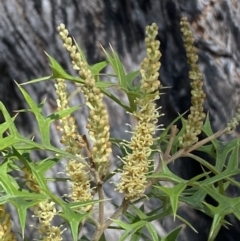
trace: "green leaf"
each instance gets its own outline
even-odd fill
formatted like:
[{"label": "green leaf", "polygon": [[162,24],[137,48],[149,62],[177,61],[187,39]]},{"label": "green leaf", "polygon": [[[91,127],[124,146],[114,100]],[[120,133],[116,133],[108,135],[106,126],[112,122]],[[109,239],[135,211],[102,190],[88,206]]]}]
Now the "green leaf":
[{"label": "green leaf", "polygon": [[126,231],[124,232],[119,240],[119,241],[123,241],[133,234],[135,233],[146,225],[146,222],[141,220],[137,222],[130,224],[127,223],[119,220],[112,220]]},{"label": "green leaf", "polygon": [[[4,134],[6,134],[6,132],[9,128],[9,123],[7,122],[3,122],[5,123],[1,123],[0,126],[0,138],[4,138]],[[17,115],[13,116],[15,117],[12,117],[12,119],[11,123],[13,123],[15,120]]]},{"label": "green leaf", "polygon": [[130,113],[133,113],[137,108],[136,101],[135,103],[136,98],[140,98],[141,88],[140,90],[140,85],[134,86],[133,84],[133,80],[139,75],[140,71],[139,70],[132,72],[126,75],[127,92],[126,90],[124,90],[126,93],[128,97],[130,108]]},{"label": "green leaf", "polygon": [[[137,233],[132,234],[131,239],[131,241],[138,241],[142,238],[141,233],[141,229],[140,232],[135,232]],[[145,238],[144,240],[146,240]]]},{"label": "green leaf", "polygon": [[208,241],[214,241],[222,225],[222,221],[224,217],[218,213],[219,214],[215,214],[213,220],[210,231],[208,239]]},{"label": "green leaf", "polygon": [[4,161],[0,166],[0,180],[1,186],[7,194],[12,196],[14,192],[14,191],[19,189],[19,187],[16,181],[11,177],[7,174],[8,170],[8,161]]},{"label": "green leaf", "polygon": [[48,57],[50,61],[50,65],[52,69],[53,75],[52,73],[52,78],[55,79],[59,78],[62,79],[72,80],[72,81],[83,84],[84,82],[81,78],[77,78],[70,75],[66,73],[57,61],[52,57],[46,53],[46,54]]},{"label": "green leaf", "polygon": [[120,87],[125,90],[127,90],[127,87],[126,76],[124,68],[117,54],[113,49],[111,45],[110,46],[112,52],[112,56],[102,47],[103,50],[106,56],[108,61],[111,65],[115,73],[119,80]]},{"label": "green leaf", "polygon": [[101,241],[107,241],[104,233],[103,233],[100,239],[98,240]]},{"label": "green leaf", "polygon": [[25,201],[23,198],[24,197],[19,198],[15,198],[14,201],[10,200],[10,201],[16,208],[18,213],[21,229],[23,239],[24,237],[24,232],[26,224],[26,222],[27,210],[31,207],[35,206],[36,205],[41,201],[43,201],[47,198],[41,194],[41,196],[30,193],[31,197],[33,197],[34,200],[30,200],[29,196],[28,198],[27,196]]},{"label": "green leaf", "polygon": [[212,213],[213,217],[213,222],[211,228],[209,237],[208,241],[213,241],[216,236],[217,235],[220,228],[226,222],[224,219],[226,215],[231,214],[235,215],[238,220],[240,220],[240,210],[239,212],[240,206],[240,201],[238,197],[236,198],[232,198],[226,197],[220,194],[216,189],[212,188],[209,186],[201,186],[202,189],[206,191],[213,198],[218,202],[218,206],[213,206],[205,202],[206,207],[211,211],[206,212],[206,214],[211,215]]},{"label": "green leaf", "polygon": [[22,231],[23,237],[24,235],[24,231],[26,223],[26,219],[27,209],[35,205],[40,201],[46,199],[46,196],[43,194],[39,194],[35,193],[34,195],[31,193],[25,190],[21,189],[15,179],[7,174],[8,170],[8,161],[6,161],[0,165],[0,181],[1,185],[4,189],[7,194],[5,197],[5,200],[1,198],[1,204],[6,203],[10,203],[16,207],[19,217],[20,224]]},{"label": "green leaf", "polygon": [[96,76],[98,76],[101,70],[102,70],[107,66],[107,62],[106,61],[102,61],[102,62],[97,63],[91,66],[90,68],[94,76],[98,75]]},{"label": "green leaf", "polygon": [[19,88],[27,102],[31,110],[35,116],[38,124],[41,140],[43,144],[50,147],[51,146],[50,141],[51,140],[50,133],[50,124],[54,121],[58,119],[62,118],[72,113],[78,109],[79,109],[79,106],[77,106],[64,110],[58,111],[51,115],[47,117],[44,116],[42,112],[42,105],[38,106],[27,92],[19,85],[18,86]]},{"label": "green leaf", "polygon": [[130,111],[130,108],[126,105],[118,98],[105,89],[102,89],[102,91],[105,95],[111,99],[116,103],[127,111]]},{"label": "green leaf", "polygon": [[[125,92],[127,94],[130,106],[129,108],[128,106],[128,110],[125,108],[127,111],[131,113],[135,111],[137,107],[136,106],[135,100],[140,94],[140,87],[138,86],[134,86],[132,85],[132,81],[136,78],[139,73],[139,71],[135,71],[131,73],[127,74],[126,74],[122,63],[119,57],[110,45],[111,51],[112,53],[110,54],[102,47],[108,61],[112,67],[119,81],[119,88]],[[120,101],[116,102],[119,103],[119,102]]]},{"label": "green leaf", "polygon": [[[158,241],[158,236],[157,232],[155,228],[150,222],[146,222],[146,226],[145,226],[147,229],[152,238],[153,241]],[[140,219],[141,220],[146,220],[144,219],[148,217],[149,216],[145,213],[144,209],[144,205],[143,205],[139,208],[136,207],[132,205],[133,206],[131,206],[134,211]]]},{"label": "green leaf", "polygon": [[[157,140],[157,144],[162,147],[166,146],[165,147],[164,149],[160,148],[164,151],[166,149],[169,142],[170,135],[169,134],[172,126],[174,125],[181,119],[184,125],[185,121],[183,117],[186,113],[186,112],[180,115],[174,120],[165,128],[164,129],[161,133]],[[184,128],[182,128],[174,140],[173,145],[171,152],[172,153],[176,153],[178,149],[179,145],[178,137],[182,135],[184,132]]]},{"label": "green leaf", "polygon": [[[239,139],[236,139],[231,141],[226,144],[221,144],[223,143],[218,142],[218,145],[216,149],[216,164],[215,166],[219,172],[223,170],[224,169],[227,162],[229,163],[226,165],[230,165],[230,168],[232,168],[232,170],[236,169],[238,166],[238,158],[236,158],[236,156],[238,153],[239,143]],[[228,157],[233,150],[234,155],[233,158],[231,153],[231,157]]]},{"label": "green leaf", "polygon": [[32,98],[21,86],[17,84],[20,90],[28,104],[31,110],[34,114],[36,118],[38,125],[40,134],[42,141],[45,145],[50,145],[50,121],[45,118],[42,113],[42,108],[38,106]]},{"label": "green leaf", "polygon": [[8,124],[9,131],[11,135],[16,136],[18,135],[18,131],[16,127],[15,126],[14,121],[13,123],[14,118],[12,119],[9,114],[7,110],[2,102],[0,102],[0,110],[1,110],[3,115],[5,119],[7,124]]},{"label": "green leaf", "polygon": [[66,220],[69,223],[73,238],[74,241],[77,241],[78,239],[79,226],[81,222],[85,220],[87,217],[91,215],[91,213],[90,212],[84,213],[77,213],[68,206],[67,204],[65,205],[61,204],[63,211],[64,212],[57,214]]},{"label": "green leaf", "polygon": [[148,213],[146,218],[144,218],[145,221],[150,222],[154,221],[155,220],[159,220],[165,218],[167,216],[172,214],[172,209],[170,205],[167,206],[167,207],[163,209],[162,207],[156,209],[149,213]]},{"label": "green leaf", "polygon": [[184,225],[177,227],[177,228],[170,232],[167,236],[162,239],[162,241],[176,241],[178,236],[183,228],[185,226]]},{"label": "green leaf", "polygon": [[91,205],[93,205],[99,202],[99,200],[93,200],[81,202],[71,203],[64,202],[64,201],[58,198],[56,200],[54,199],[55,202],[59,204],[62,208],[63,212],[59,213],[59,217],[60,216],[66,220],[69,223],[74,241],[76,241],[78,240],[79,228],[80,223],[87,219],[88,217],[92,215],[92,213],[90,212],[85,212],[81,211],[81,207],[85,207]]},{"label": "green leaf", "polygon": [[1,138],[0,141],[0,150],[3,150],[7,148],[12,146],[18,142],[18,139],[13,136],[7,136],[9,137]]},{"label": "green leaf", "polygon": [[198,188],[192,188],[185,190],[184,194],[180,196],[179,200],[184,203],[189,205],[195,209],[202,210],[203,210],[203,206],[202,202],[205,200],[207,193],[207,192]]},{"label": "green leaf", "polygon": [[174,186],[175,187],[171,187],[155,186],[164,192],[168,195],[170,200],[173,212],[174,219],[175,219],[178,208],[179,197],[183,191],[187,186],[186,183],[180,183]]},{"label": "green leaf", "polygon": [[117,84],[110,82],[103,81],[99,81],[95,83],[96,87],[100,88],[103,93],[105,93],[103,92],[107,89],[105,88],[113,87],[117,87]]},{"label": "green leaf", "polygon": [[134,71],[130,73],[125,76],[127,85],[128,86],[128,90],[135,90],[133,85],[132,83],[135,78],[140,74],[140,71],[138,70],[136,71]]},{"label": "green leaf", "polygon": [[155,227],[150,223],[147,222],[145,228],[146,226],[146,228],[151,236],[153,241],[159,241],[159,237]]},{"label": "green leaf", "polygon": [[40,144],[31,140],[28,139],[20,136],[20,137],[15,140],[20,143],[14,144],[14,147],[18,150],[30,151],[33,150],[41,150],[53,152],[53,153],[58,155],[60,159],[62,157],[66,158],[73,159],[74,159],[84,163],[85,165],[85,163],[82,159],[77,157],[77,156],[70,153],[62,150],[56,147],[49,145]]},{"label": "green leaf", "polygon": [[100,202],[101,201],[107,201],[105,200],[91,200],[87,201],[75,202],[68,203],[68,207],[70,207],[72,209],[77,211],[78,209],[91,205],[93,205]]},{"label": "green leaf", "polygon": [[[209,114],[207,114],[204,125],[202,127],[202,131],[208,136],[212,136],[214,134],[211,127],[211,123],[209,118]],[[214,145],[214,146],[216,145],[217,147],[217,139],[213,139],[212,142]]]},{"label": "green leaf", "polygon": [[74,43],[77,47],[78,51],[80,55],[80,57],[86,64],[87,62],[87,60],[85,55],[83,51],[79,45],[78,45],[77,41],[73,38]]},{"label": "green leaf", "polygon": [[53,78],[52,74],[51,76],[47,76],[38,78],[25,82],[26,83],[22,83],[19,85],[24,85],[36,83],[48,80],[53,79]]},{"label": "green leaf", "polygon": [[215,159],[216,159],[216,150],[212,144],[207,144],[209,145],[204,145],[198,148],[197,150],[202,152],[206,153]]},{"label": "green leaf", "polygon": [[170,171],[168,167],[164,161],[161,161],[162,165],[162,171],[158,172],[159,173],[154,173],[147,176],[149,178],[155,178],[161,180],[168,181],[172,181],[178,183],[186,183],[187,181],[181,178]]},{"label": "green leaf", "polygon": [[78,241],[90,241],[85,235],[80,238],[82,239]]},{"label": "green leaf", "polygon": [[[22,155],[16,151],[15,152],[17,156],[18,156],[20,161],[24,163],[28,169],[28,170],[34,177],[40,189],[40,190],[44,190],[44,192],[49,194],[50,192],[49,188],[48,187],[47,182],[45,178],[45,175],[46,169],[39,169],[45,164],[51,164],[51,162],[50,161],[42,163],[40,163],[37,165],[29,159],[28,158],[28,157]],[[50,197],[52,194],[51,192]],[[50,166],[51,168],[51,165]]]},{"label": "green leaf", "polygon": [[[226,147],[227,148],[228,148],[232,150],[232,152],[229,158],[228,157],[228,161],[226,165],[226,169],[229,170],[234,170],[238,169],[239,159],[239,148],[240,142],[238,138],[237,140],[233,140],[231,143],[231,146],[233,146],[233,148],[229,148],[228,144]],[[230,143],[229,144],[230,146]]]},{"label": "green leaf", "polygon": [[57,111],[47,117],[46,120],[50,121],[48,122],[50,123],[57,120],[62,119],[62,118],[67,116],[78,110],[81,107],[79,106],[75,106],[67,109]]},{"label": "green leaf", "polygon": [[132,91],[127,91],[126,94],[127,94],[130,107],[129,108],[129,112],[132,113],[137,110],[136,98],[140,96],[140,88],[138,87],[136,87],[136,90]]},{"label": "green leaf", "polygon": [[177,219],[181,221],[183,223],[190,227],[194,232],[198,233],[196,229],[193,227],[191,223],[190,223],[186,220],[180,216],[178,215],[176,215]]}]

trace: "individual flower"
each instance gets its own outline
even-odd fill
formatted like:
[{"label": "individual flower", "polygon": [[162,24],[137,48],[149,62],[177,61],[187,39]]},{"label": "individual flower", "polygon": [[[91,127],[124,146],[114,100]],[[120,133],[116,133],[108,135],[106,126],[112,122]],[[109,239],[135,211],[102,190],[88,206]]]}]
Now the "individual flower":
[{"label": "individual flower", "polygon": [[136,101],[138,108],[133,114],[137,121],[137,125],[130,141],[127,146],[131,151],[123,159],[124,165],[120,182],[118,183],[116,188],[121,192],[125,194],[125,199],[129,200],[133,200],[143,195],[145,190],[145,186],[147,182],[146,176],[149,170],[149,165],[153,161],[148,159],[152,152],[151,146],[153,145],[155,132],[157,128],[158,120],[160,116],[159,111],[155,102],[159,97],[159,93],[160,81],[158,80],[159,74],[161,52],[159,51],[160,43],[156,38],[158,31],[158,26],[154,23],[150,26],[147,26],[146,31],[147,38],[145,39],[147,56],[142,62],[140,71],[141,75],[141,97],[137,98]]}]

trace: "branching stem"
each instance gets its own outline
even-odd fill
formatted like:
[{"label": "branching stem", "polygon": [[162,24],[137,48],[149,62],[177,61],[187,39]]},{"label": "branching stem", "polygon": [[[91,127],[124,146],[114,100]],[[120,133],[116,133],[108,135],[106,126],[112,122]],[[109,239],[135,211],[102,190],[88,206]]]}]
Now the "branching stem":
[{"label": "branching stem", "polygon": [[97,228],[96,232],[93,238],[93,241],[98,241],[101,237],[104,231],[105,230],[112,224],[113,220],[117,219],[119,217],[127,210],[129,203],[129,201],[124,199],[123,200],[123,201],[121,205],[119,207],[114,213],[104,224],[99,226],[99,228]]},{"label": "branching stem", "polygon": [[[174,139],[176,136],[178,130],[177,130],[176,126],[172,126],[171,129],[171,131],[169,143],[165,152],[164,155],[160,154],[160,158],[159,163],[154,173],[158,173],[161,172],[162,168],[161,162],[163,161],[167,164],[169,164],[179,158],[185,156],[189,156],[189,152],[190,153],[195,150],[214,139],[216,139],[226,132],[227,131],[226,127],[224,130],[221,130],[206,138],[198,142],[192,146],[186,149],[181,149],[172,156],[170,156],[170,154]],[[154,178],[149,180],[146,186],[146,190],[148,188],[159,181],[159,179]]]}]

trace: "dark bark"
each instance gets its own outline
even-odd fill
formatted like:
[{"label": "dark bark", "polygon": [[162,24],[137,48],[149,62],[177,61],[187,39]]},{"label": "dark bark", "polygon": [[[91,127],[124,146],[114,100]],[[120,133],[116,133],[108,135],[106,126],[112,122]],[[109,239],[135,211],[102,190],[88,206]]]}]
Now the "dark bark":
[{"label": "dark bark", "polygon": [[[137,69],[144,55],[144,27],[151,22],[156,22],[160,28],[159,37],[161,42],[162,64],[160,72],[162,85],[171,86],[162,97],[160,102],[166,115],[160,121],[167,125],[180,113],[184,112],[190,108],[190,87],[188,75],[189,68],[186,59],[179,23],[182,16],[187,16],[190,22],[199,56],[199,62],[200,68],[204,75],[204,89],[207,96],[204,108],[209,114],[212,126],[214,131],[224,128],[235,113],[239,104],[240,92],[240,72],[239,68],[240,52],[238,47],[240,40],[239,24],[240,20],[240,4],[238,0],[221,0],[215,1],[205,0],[181,0],[177,1],[169,0],[131,0],[113,1],[107,0],[81,1],[71,0],[65,1],[31,0],[4,0],[0,4],[0,98],[10,111],[18,109],[27,108],[24,100],[13,81],[22,82],[38,77],[49,74],[48,60],[43,51],[45,51],[57,59],[69,72],[73,73],[69,59],[56,33],[57,24],[65,23],[71,34],[84,50],[90,63],[105,59],[99,45],[100,44],[107,48],[110,42],[120,55],[128,71]],[[201,214],[189,209],[182,209],[183,215],[190,219],[199,231],[199,236],[186,228],[181,240],[194,240],[205,241],[211,220]],[[38,103],[45,97],[47,97],[45,108],[46,115],[56,109],[54,90],[52,82],[43,82],[25,87]],[[129,118],[122,110],[106,100],[111,113],[110,117],[112,134],[116,137],[126,137],[124,123],[129,122]],[[175,161],[175,168],[180,175],[188,180],[202,169],[190,160]],[[31,115],[22,114],[17,118],[17,123],[22,132],[37,135],[37,127]],[[240,231],[237,224],[233,220],[234,226],[229,232],[224,228],[216,240],[236,240],[233,235]],[[84,108],[77,113],[78,128],[84,133],[85,119],[81,117],[87,113]],[[225,141],[238,136],[239,127],[234,134],[221,137]],[[52,132],[54,137],[53,141],[58,144],[58,135],[53,125]],[[79,94],[72,102],[82,102],[82,98]],[[63,192],[62,187],[55,187],[59,193]],[[74,86],[69,83],[69,90],[73,90]],[[60,165],[57,170],[62,170]],[[121,94],[117,93],[121,99]]]}]

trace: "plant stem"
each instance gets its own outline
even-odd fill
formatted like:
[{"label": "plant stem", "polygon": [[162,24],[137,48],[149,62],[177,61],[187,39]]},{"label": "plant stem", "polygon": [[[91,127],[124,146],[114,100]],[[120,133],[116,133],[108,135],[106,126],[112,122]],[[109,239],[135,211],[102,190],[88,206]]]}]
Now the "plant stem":
[{"label": "plant stem", "polygon": [[200,147],[214,139],[216,139],[226,132],[227,129],[226,128],[223,130],[221,130],[206,138],[198,142],[188,149],[187,150],[186,149],[187,153],[193,152],[191,151],[195,150]]},{"label": "plant stem", "polygon": [[[163,156],[160,153],[160,160],[158,165],[154,173],[157,173],[161,171],[162,169],[161,161],[164,160],[165,164],[169,164],[174,161],[178,158],[185,156],[189,156],[190,153],[200,147],[214,139],[218,138],[219,137],[226,132],[227,129],[221,130],[206,138],[198,142],[192,146],[187,149],[181,149],[178,151],[172,156],[169,155],[171,150],[174,139],[176,136],[177,132],[177,128],[173,127],[171,127],[171,134],[170,138],[169,143],[165,152]],[[159,181],[160,179],[153,178],[149,180],[146,186],[146,189]]]},{"label": "plant stem", "polygon": [[99,199],[100,200],[99,205],[99,221],[100,227],[102,227],[104,223],[104,201],[103,203],[104,197],[104,193],[103,189],[102,184],[98,184],[98,188],[97,186]]},{"label": "plant stem", "polygon": [[218,138],[219,137],[226,132],[226,129],[219,131],[208,137],[198,142],[192,146],[186,149],[181,149],[171,157],[170,158],[165,160],[167,164],[171,163],[172,162],[178,158],[182,156],[184,156],[200,147],[214,139]]},{"label": "plant stem", "polygon": [[175,125],[171,126],[171,128],[170,139],[166,150],[163,157],[164,159],[164,160],[169,158],[173,143],[176,136],[178,132],[177,126]]},{"label": "plant stem", "polygon": [[129,201],[124,199],[123,200],[123,201],[121,205],[119,207],[109,219],[102,225],[100,225],[100,226],[96,231],[93,238],[93,241],[99,241],[99,240],[101,237],[104,231],[105,230],[110,226],[114,219],[116,219],[123,214],[127,210],[129,203]]}]

